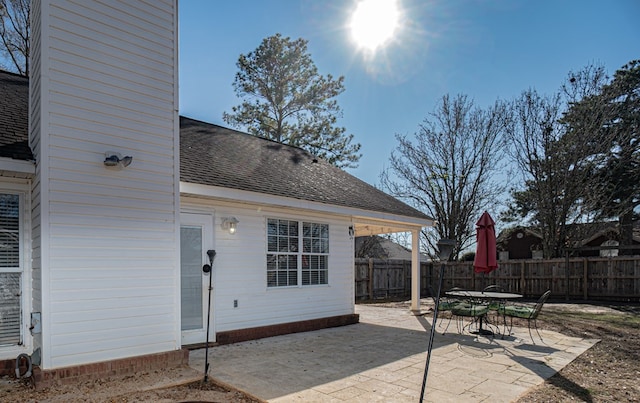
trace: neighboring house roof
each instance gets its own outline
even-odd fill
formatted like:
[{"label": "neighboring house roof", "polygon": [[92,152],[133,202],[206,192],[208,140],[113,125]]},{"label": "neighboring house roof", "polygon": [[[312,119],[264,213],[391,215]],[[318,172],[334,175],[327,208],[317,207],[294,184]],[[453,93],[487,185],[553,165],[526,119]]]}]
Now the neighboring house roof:
[{"label": "neighboring house roof", "polygon": [[[619,223],[616,221],[603,222],[581,223],[576,223],[568,225],[566,230],[568,242],[571,247],[581,247],[598,238],[613,235],[617,236],[619,232]],[[501,231],[497,239],[497,245],[506,246],[512,236],[520,232],[533,236],[542,240],[542,236],[537,228],[530,228],[518,226]],[[633,238],[635,242],[640,242],[640,222],[634,223]]]},{"label": "neighboring house roof", "polygon": [[243,190],[308,201],[430,220],[430,217],[327,162],[314,156],[303,149],[286,145],[216,125],[184,117],[180,117],[181,137],[180,141],[181,181],[185,182]]},{"label": "neighboring house roof", "polygon": [[0,112],[0,153],[0,157],[9,158],[20,160],[33,160],[33,155],[28,143],[28,115],[29,85],[28,78],[18,75],[0,70]]},{"label": "neighboring house roof", "polygon": [[[183,182],[242,190],[324,204],[370,211],[432,221],[430,217],[359,179],[299,148],[286,145],[216,125],[180,116],[180,175]],[[0,153],[0,157],[29,161],[34,159],[28,144],[28,113],[29,83],[27,78],[0,70]]]},{"label": "neighboring house roof", "polygon": [[509,239],[513,236],[519,234],[517,233],[521,233],[524,235],[528,235],[537,238],[542,239],[542,235],[536,230],[530,228],[519,226],[503,229],[498,235],[496,239],[497,246],[508,243]]},{"label": "neighboring house roof", "polygon": [[[362,258],[392,259],[403,260],[412,260],[412,253],[411,249],[405,247],[389,239],[379,236],[364,236],[355,238],[355,258]],[[419,260],[425,262],[430,260],[424,253],[420,253]]]}]

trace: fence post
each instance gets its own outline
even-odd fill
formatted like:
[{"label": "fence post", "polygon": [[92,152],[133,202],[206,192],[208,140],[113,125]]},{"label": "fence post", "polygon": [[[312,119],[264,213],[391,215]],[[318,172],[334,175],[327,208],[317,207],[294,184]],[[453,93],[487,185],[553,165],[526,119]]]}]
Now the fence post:
[{"label": "fence post", "polygon": [[472,284],[470,289],[473,290],[477,289],[476,288],[476,275],[475,271],[473,267],[472,266],[470,271],[472,276],[471,279],[471,284]]},{"label": "fence post", "polygon": [[583,258],[583,294],[584,300],[588,300],[588,260],[587,258]]},{"label": "fence post", "polygon": [[373,258],[369,258],[368,271],[368,293],[369,299],[373,299],[373,287],[374,267],[374,262]]},{"label": "fence post", "polygon": [[520,290],[523,295],[526,295],[525,289],[526,285],[525,280],[525,262],[524,259],[521,263],[521,267],[520,286]]},{"label": "fence post", "polygon": [[566,254],[565,267],[565,272],[566,284],[565,289],[566,287],[566,293],[565,298],[568,302],[570,299],[570,285],[569,260],[569,253],[567,250]]}]

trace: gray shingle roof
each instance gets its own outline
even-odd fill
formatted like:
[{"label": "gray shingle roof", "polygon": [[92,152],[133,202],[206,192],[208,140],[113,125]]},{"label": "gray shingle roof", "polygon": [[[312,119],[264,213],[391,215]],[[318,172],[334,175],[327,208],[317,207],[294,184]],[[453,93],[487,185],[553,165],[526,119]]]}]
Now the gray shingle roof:
[{"label": "gray shingle roof", "polygon": [[181,181],[191,183],[243,190],[339,206],[430,220],[430,217],[325,161],[314,156],[302,149],[282,144],[216,125],[182,117],[180,119],[181,136],[180,141]]},{"label": "gray shingle roof", "polygon": [[0,70],[0,157],[11,158],[21,160],[33,160],[33,155],[28,145],[28,112],[29,84],[27,78]]},{"label": "gray shingle roof", "polygon": [[[180,116],[180,159],[181,181],[191,183],[242,190],[338,206],[427,220],[432,220],[430,217],[321,159],[316,158],[302,149],[285,145],[219,126]],[[28,145],[28,110],[29,84],[27,78],[0,70],[0,157],[28,160],[33,160],[33,155]]]}]

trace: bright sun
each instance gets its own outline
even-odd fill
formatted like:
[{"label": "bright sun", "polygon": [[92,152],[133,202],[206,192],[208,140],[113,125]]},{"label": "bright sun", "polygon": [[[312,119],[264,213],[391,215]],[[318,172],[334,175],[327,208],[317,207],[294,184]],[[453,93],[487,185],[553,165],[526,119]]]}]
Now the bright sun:
[{"label": "bright sun", "polygon": [[399,14],[397,4],[397,0],[362,0],[358,4],[351,21],[351,30],[353,38],[359,46],[373,52],[374,51],[392,37],[397,27]]}]

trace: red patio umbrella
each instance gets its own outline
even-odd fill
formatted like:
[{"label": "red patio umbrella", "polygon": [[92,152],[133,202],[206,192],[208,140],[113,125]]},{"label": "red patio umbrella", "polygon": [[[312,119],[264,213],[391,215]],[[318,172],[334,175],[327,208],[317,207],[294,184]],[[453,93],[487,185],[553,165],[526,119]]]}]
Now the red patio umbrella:
[{"label": "red patio umbrella", "polygon": [[489,273],[497,268],[496,249],[495,223],[487,211],[485,211],[476,224],[477,240],[476,252],[474,262],[474,271],[477,273]]}]

